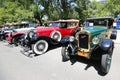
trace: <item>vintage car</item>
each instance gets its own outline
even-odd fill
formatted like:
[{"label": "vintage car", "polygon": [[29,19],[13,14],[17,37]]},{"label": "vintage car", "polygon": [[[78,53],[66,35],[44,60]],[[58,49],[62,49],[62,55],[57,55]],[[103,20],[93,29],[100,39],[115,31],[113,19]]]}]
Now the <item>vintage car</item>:
[{"label": "vintage car", "polygon": [[118,15],[115,19],[113,26],[115,29],[120,29],[120,15]]},{"label": "vintage car", "polygon": [[3,41],[1,40],[6,40],[6,36],[7,38],[6,34],[13,32],[14,32],[16,31],[12,28],[4,28],[6,29],[2,29],[0,35],[0,40]]},{"label": "vintage car", "polygon": [[81,30],[78,32],[77,32],[75,36],[68,36],[64,37],[61,41],[62,45],[62,49],[61,52],[63,61],[66,61],[70,59],[74,56],[79,56],[84,57],[88,59],[94,59],[100,61],[101,65],[101,71],[104,73],[108,73],[108,70],[109,72],[112,56],[112,55],[114,47],[114,41],[113,43],[112,39],[116,39],[117,32],[116,31],[112,29],[113,18],[109,17],[102,17],[100,18],[88,18],[85,23],[86,23],[87,26],[86,26]]},{"label": "vintage car", "polygon": [[[26,37],[24,41],[23,42],[23,46],[27,46],[28,49],[28,46],[30,50],[31,50],[36,54],[42,54],[46,52],[50,46],[54,45],[58,45],[62,38],[63,37],[70,35],[74,35],[79,29],[78,30],[79,24],[79,20],[71,19],[67,20],[64,20],[52,21],[47,25],[49,26],[43,27],[37,27],[35,30],[31,31],[27,34],[26,34],[25,38]],[[29,45],[26,45],[27,44]]]},{"label": "vintage car", "polygon": [[26,33],[36,28],[32,27],[27,27],[29,28],[24,28],[14,29],[14,32],[12,32],[5,35],[8,37],[6,37],[9,43],[10,44],[14,44],[15,46],[19,46],[17,45],[21,44],[21,39],[23,39],[25,35],[25,33]]}]

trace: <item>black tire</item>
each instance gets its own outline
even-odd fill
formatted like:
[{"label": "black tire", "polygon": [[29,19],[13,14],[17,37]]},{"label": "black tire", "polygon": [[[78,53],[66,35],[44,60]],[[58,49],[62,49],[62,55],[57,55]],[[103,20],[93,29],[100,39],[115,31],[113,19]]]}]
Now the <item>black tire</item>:
[{"label": "black tire", "polygon": [[3,35],[0,37],[1,41],[6,40],[6,39],[5,35]]},{"label": "black tire", "polygon": [[34,44],[32,46],[32,50],[35,54],[40,55],[44,53],[48,50],[49,45],[47,41],[45,40],[40,40],[38,41]]},{"label": "black tire", "polygon": [[1,35],[0,40],[3,41],[4,37],[2,36]]},{"label": "black tire", "polygon": [[107,54],[102,54],[101,61],[101,66],[102,72],[107,74],[109,71],[111,64],[113,51],[114,46],[114,42],[112,42],[111,48],[105,53]]},{"label": "black tire", "polygon": [[12,44],[15,44],[13,45],[18,46],[18,42],[17,37],[13,37],[12,40]]},{"label": "black tire", "polygon": [[106,73],[106,75],[109,71],[111,65],[111,61],[112,59],[110,54],[104,54],[102,55],[101,64],[102,72]]},{"label": "black tire", "polygon": [[70,52],[68,48],[70,47],[62,47],[61,53],[62,57],[62,60],[65,61],[71,60],[70,59]]}]

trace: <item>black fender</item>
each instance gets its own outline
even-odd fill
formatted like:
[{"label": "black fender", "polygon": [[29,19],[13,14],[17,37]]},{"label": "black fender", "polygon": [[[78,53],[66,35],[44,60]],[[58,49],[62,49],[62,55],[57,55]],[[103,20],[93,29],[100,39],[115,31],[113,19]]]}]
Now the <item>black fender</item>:
[{"label": "black fender", "polygon": [[9,33],[2,33],[0,36],[1,41],[2,40],[5,40],[7,36],[5,35]]},{"label": "black fender", "polygon": [[13,36],[12,37],[12,38],[24,36],[22,35],[26,35],[24,34],[17,34]]},{"label": "black fender", "polygon": [[63,46],[68,44],[70,42],[69,37],[71,36],[65,36],[67,37],[63,37],[61,41],[61,43]]},{"label": "black fender", "polygon": [[104,51],[108,51],[113,45],[114,44],[112,40],[110,39],[104,39],[100,44],[100,48]]},{"label": "black fender", "polygon": [[77,55],[75,53],[77,52],[77,48],[76,44],[77,46],[77,41],[75,39],[72,43],[70,40],[70,36],[65,36],[67,37],[63,37],[63,40],[62,38],[61,43],[62,47],[67,47],[69,44],[69,48],[70,48],[72,52],[71,55]]},{"label": "black fender", "polygon": [[17,34],[11,37],[13,38],[11,39],[16,38],[16,41],[19,42],[18,40],[23,39],[25,34]]},{"label": "black fender", "polygon": [[[17,47],[18,44],[22,45],[22,42],[25,34],[17,34],[13,36],[10,37],[12,37],[11,42],[11,44],[15,44]],[[14,42],[12,41],[14,38]]]},{"label": "black fender", "polygon": [[113,30],[110,36],[110,39],[116,39],[117,37],[117,30]]}]

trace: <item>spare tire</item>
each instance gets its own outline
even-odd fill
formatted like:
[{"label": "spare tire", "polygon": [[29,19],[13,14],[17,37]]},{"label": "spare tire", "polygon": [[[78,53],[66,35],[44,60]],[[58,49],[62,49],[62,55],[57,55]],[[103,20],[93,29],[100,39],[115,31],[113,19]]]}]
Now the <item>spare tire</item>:
[{"label": "spare tire", "polygon": [[50,38],[51,38],[57,41],[61,41],[62,37],[61,33],[58,31],[53,31],[52,33],[51,31]]}]

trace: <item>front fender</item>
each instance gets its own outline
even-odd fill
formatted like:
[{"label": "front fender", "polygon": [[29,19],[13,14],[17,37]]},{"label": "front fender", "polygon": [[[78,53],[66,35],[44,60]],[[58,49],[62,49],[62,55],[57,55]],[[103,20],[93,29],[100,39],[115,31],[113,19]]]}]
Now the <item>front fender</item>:
[{"label": "front fender", "polygon": [[109,50],[111,47],[113,43],[114,42],[110,39],[105,39],[101,42],[100,47],[101,49],[105,51]]},{"label": "front fender", "polygon": [[62,45],[66,44],[70,42],[69,37],[71,36],[65,36],[67,37],[63,37],[61,41]]}]

